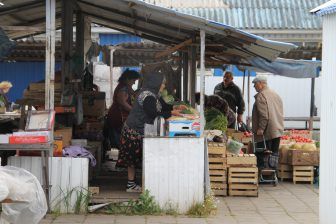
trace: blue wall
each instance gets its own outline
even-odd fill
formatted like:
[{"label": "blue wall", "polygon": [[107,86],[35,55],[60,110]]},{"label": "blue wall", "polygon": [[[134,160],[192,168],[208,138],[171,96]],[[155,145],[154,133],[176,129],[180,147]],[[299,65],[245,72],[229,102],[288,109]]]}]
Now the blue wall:
[{"label": "blue wall", "polygon": [[[234,76],[244,76],[244,71],[239,70],[236,66],[228,66],[232,68],[233,69],[228,69],[225,71],[232,71]],[[223,76],[223,70],[221,69],[214,69],[214,76]],[[256,76],[256,72],[252,71],[251,72],[251,76]],[[246,71],[245,75],[248,76],[248,72]]]},{"label": "blue wall", "polygon": [[141,38],[139,37],[127,34],[99,34],[100,41],[99,44],[102,45],[116,45],[120,43],[129,42],[141,42]]},{"label": "blue wall", "polygon": [[[23,92],[31,82],[36,82],[45,79],[45,62],[14,62],[10,63],[4,62],[0,62],[0,81],[10,81],[13,85],[13,86],[7,95],[10,101],[14,102],[18,99],[21,99],[23,96]],[[55,64],[55,71],[60,70],[60,64]]]}]

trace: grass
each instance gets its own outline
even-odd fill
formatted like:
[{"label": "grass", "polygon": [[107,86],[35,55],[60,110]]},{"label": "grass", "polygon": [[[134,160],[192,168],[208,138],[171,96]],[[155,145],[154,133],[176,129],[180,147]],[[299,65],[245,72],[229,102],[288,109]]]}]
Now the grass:
[{"label": "grass", "polygon": [[53,201],[51,203],[53,206],[52,214],[55,216],[58,216],[63,213],[63,214],[72,213],[79,214],[84,213],[84,214],[88,212],[88,206],[90,201],[91,195],[87,188],[77,187],[66,191],[61,190],[61,192],[59,196]]},{"label": "grass", "polygon": [[187,215],[194,217],[207,217],[215,213],[217,209],[217,204],[214,196],[210,194],[206,196],[204,202],[202,203],[196,203],[188,210]]},{"label": "grass", "polygon": [[[138,200],[130,200],[127,202],[115,203],[108,206],[105,212],[108,214],[113,214],[134,215],[169,215],[178,216],[178,206],[171,203],[167,203],[162,209],[156,202],[154,197],[149,194],[151,193],[147,190],[140,195]],[[207,195],[203,203],[196,203],[188,210],[187,215],[194,217],[207,217],[215,213],[217,209],[216,201],[213,195]]]}]

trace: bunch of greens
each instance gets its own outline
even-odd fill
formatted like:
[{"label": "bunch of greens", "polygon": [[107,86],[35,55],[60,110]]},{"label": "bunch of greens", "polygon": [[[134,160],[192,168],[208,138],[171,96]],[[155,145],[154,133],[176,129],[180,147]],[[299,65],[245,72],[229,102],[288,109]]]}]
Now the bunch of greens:
[{"label": "bunch of greens", "polygon": [[208,130],[220,130],[224,132],[226,132],[227,128],[227,122],[228,124],[227,118],[224,114],[217,109],[213,108],[212,108],[205,111],[205,118],[206,122],[205,129]]},{"label": "bunch of greens", "polygon": [[161,96],[166,103],[169,104],[173,104],[175,100],[173,96],[168,94],[168,92],[165,88],[161,93]]}]

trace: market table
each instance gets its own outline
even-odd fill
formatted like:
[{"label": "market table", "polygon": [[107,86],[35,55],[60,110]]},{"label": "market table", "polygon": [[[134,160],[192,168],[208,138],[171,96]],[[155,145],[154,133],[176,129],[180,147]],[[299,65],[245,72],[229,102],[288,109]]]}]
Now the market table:
[{"label": "market table", "polygon": [[50,208],[49,193],[50,189],[49,180],[49,155],[52,155],[53,148],[53,144],[50,142],[46,143],[30,144],[0,144],[0,151],[10,150],[17,151],[15,150],[30,151],[41,151],[42,171],[44,182],[44,184],[40,184],[44,187],[43,188],[46,196],[48,208]]}]

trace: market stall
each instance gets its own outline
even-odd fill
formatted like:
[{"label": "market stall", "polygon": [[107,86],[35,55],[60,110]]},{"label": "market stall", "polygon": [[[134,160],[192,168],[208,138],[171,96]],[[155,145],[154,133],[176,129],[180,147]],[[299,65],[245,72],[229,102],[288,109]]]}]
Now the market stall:
[{"label": "market stall", "polygon": [[[82,45],[80,49],[84,51],[84,23],[89,16],[92,22],[133,34],[169,46],[155,53],[154,59],[158,62],[178,60],[183,71],[176,78],[183,81],[178,87],[180,94],[174,97],[190,103],[189,109],[181,112],[182,116],[169,119],[163,129],[163,134],[145,135],[144,140],[144,160],[143,186],[152,192],[161,205],[172,199],[177,203],[181,203],[181,212],[185,212],[192,204],[191,196],[200,203],[210,188],[218,195],[225,195],[229,188],[229,195],[258,196],[258,173],[255,156],[247,149],[244,154],[239,154],[240,147],[230,147],[237,144],[233,140],[227,150],[231,153],[226,153],[225,127],[221,133],[216,135],[221,140],[210,143],[209,151],[205,140],[208,136],[203,133],[206,122],[204,111],[204,84],[205,68],[219,67],[225,64],[252,65],[248,59],[259,58],[266,61],[272,61],[282,52],[286,52],[295,45],[270,41],[225,25],[148,4],[141,1],[132,0],[128,1],[116,0],[107,2],[98,0],[94,2],[84,0],[77,2],[79,23],[82,24],[83,32],[79,34]],[[47,58],[45,86],[45,109],[53,109],[55,101],[67,96],[71,100],[71,96],[64,93],[74,88],[78,94],[74,95],[79,103],[82,98],[82,103],[74,104],[77,114],[83,109],[83,113],[78,115],[76,121],[87,118],[86,122],[75,128],[74,134],[82,134],[77,137],[86,140],[83,134],[93,130],[101,124],[97,120],[104,112],[105,102],[100,93],[87,93],[83,92],[78,81],[79,75],[78,71],[72,78],[71,74],[72,36],[72,25],[74,9],[70,1],[64,1],[63,9],[54,5],[56,1],[47,1],[47,45],[46,52]],[[64,10],[62,18],[62,29],[68,31],[63,33],[62,60],[62,77],[59,87],[54,80],[54,60],[53,56],[54,44],[53,36],[50,32],[55,31],[55,14],[59,13]],[[163,193],[152,187],[159,181],[165,190],[167,185],[173,189],[181,190],[180,198],[161,197]],[[195,106],[196,72],[198,65],[200,69],[201,84],[200,93],[200,111],[196,113]],[[87,170],[79,168],[77,172],[71,170],[71,166],[65,166],[71,178]],[[236,140],[244,141],[237,133],[226,134]],[[110,53],[109,66],[114,67],[113,57],[114,47]],[[87,188],[88,179],[83,178],[81,184]],[[165,164],[166,169],[158,170],[160,164]],[[63,95],[57,99],[57,88]],[[185,193],[186,186],[195,186]],[[10,34],[15,38],[18,33],[14,32]],[[140,54],[139,66],[147,63],[142,63]],[[62,190],[67,187],[66,183],[61,186]],[[184,180],[181,186],[177,180]],[[37,6],[30,6],[35,9],[41,9]],[[65,144],[72,144],[68,139]],[[166,57],[173,54],[175,57]],[[60,23],[60,17],[56,19]],[[60,168],[56,166],[52,169]],[[111,72],[112,79],[114,74]]]}]

